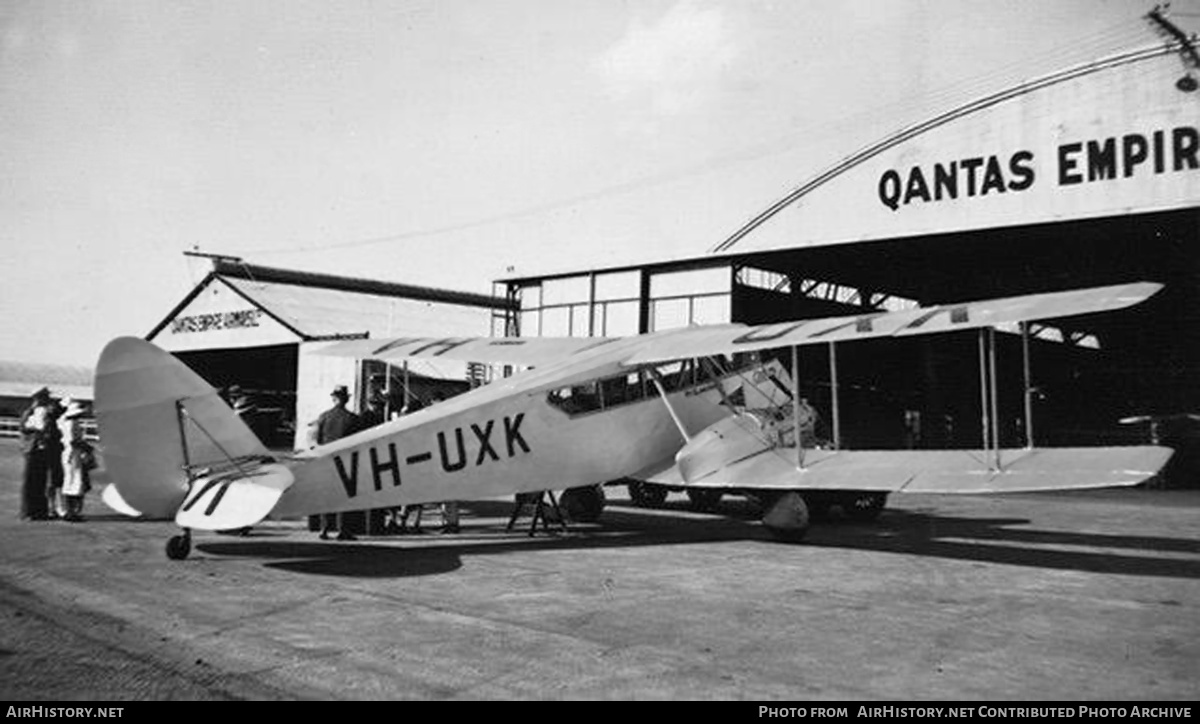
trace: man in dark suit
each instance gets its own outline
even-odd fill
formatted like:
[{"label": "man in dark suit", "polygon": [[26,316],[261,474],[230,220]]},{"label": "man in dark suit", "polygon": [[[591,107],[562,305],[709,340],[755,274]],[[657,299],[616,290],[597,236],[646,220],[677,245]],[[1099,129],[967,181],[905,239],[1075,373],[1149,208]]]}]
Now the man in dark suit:
[{"label": "man in dark suit", "polygon": [[56,419],[61,411],[55,403],[48,388],[42,387],[32,394],[30,406],[21,414],[20,426],[25,465],[20,514],[21,519],[34,520],[45,520],[56,516],[55,503],[63,477],[61,462],[62,442]]},{"label": "man in dark suit", "polygon": [[[347,436],[359,430],[361,426],[360,418],[346,408],[350,397],[347,387],[339,384],[331,393],[332,407],[322,413],[315,422],[315,440],[319,446]],[[329,539],[329,534],[335,525],[338,529],[337,540],[344,541],[355,540],[355,536],[346,530],[344,516],[339,514],[324,514],[320,539]]]}]

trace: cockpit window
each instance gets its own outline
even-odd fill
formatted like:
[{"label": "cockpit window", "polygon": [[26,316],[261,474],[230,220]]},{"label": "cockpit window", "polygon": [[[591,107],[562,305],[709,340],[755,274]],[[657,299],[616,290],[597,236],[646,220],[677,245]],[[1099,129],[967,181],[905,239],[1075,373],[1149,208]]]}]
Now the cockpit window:
[{"label": "cockpit window", "polygon": [[[649,368],[578,385],[560,388],[548,393],[548,403],[572,415],[578,415],[638,402],[659,395]],[[690,359],[659,365],[653,368],[665,390],[669,393],[692,388],[706,382],[705,389],[713,384],[713,375],[719,376],[727,373],[724,361],[696,360]]]}]

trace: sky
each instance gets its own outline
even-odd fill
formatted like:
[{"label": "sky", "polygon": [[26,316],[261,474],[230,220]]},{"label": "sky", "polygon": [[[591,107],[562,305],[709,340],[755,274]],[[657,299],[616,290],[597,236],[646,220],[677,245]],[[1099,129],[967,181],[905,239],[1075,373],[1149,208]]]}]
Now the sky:
[{"label": "sky", "polygon": [[[0,15],[0,359],[92,366],[105,342],[117,335],[146,335],[208,273],[210,262],[185,256],[185,250],[239,256],[249,263],[488,293],[497,278],[702,255],[763,209],[841,158],[890,132],[1021,80],[1159,39],[1144,17],[1155,3],[1121,0],[242,0],[2,0]],[[1200,28],[1200,0],[1171,3],[1170,18],[1190,33]]]}]

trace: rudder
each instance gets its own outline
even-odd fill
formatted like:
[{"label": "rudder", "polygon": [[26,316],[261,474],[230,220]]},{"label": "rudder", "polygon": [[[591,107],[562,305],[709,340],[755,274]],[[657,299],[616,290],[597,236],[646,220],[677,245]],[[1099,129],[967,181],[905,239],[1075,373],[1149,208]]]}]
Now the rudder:
[{"label": "rudder", "polygon": [[174,518],[189,489],[188,467],[222,464],[229,460],[249,456],[271,456],[265,446],[207,382],[171,354],[137,337],[120,337],[110,342],[102,351],[95,373],[95,409],[105,464],[122,499],[147,518]]}]

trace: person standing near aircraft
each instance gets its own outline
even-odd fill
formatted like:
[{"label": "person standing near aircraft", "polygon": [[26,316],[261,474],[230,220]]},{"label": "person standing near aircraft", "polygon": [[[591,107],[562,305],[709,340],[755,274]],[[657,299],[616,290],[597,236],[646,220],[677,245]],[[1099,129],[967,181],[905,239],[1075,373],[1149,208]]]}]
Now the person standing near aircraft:
[{"label": "person standing near aircraft", "polygon": [[[456,534],[460,532],[459,513],[459,503],[456,499],[452,501],[446,501],[441,504],[442,523],[442,527],[440,531],[443,534]],[[439,392],[433,392],[430,405],[436,404],[442,401],[445,397]]]},{"label": "person standing near aircraft", "polygon": [[[368,396],[364,409],[359,413],[359,423],[358,430],[366,430],[384,423],[386,419],[387,398],[381,389],[377,389]],[[368,520],[373,521],[378,520],[380,527],[386,532],[395,528],[394,517],[394,509],[389,508],[368,511]],[[373,383],[372,388],[376,388]]]},{"label": "person standing near aircraft", "polygon": [[81,520],[84,497],[90,486],[90,471],[94,463],[91,448],[85,439],[81,418],[85,411],[84,406],[77,401],[69,401],[64,412],[58,422],[58,426],[63,444],[61,457],[64,476],[61,490],[64,508],[63,519],[72,522]]},{"label": "person standing near aircraft", "polygon": [[799,444],[806,448],[814,448],[817,442],[816,429],[819,419],[819,414],[806,397],[801,397],[798,404],[796,413],[799,426]]},{"label": "person standing near aircraft", "polygon": [[52,458],[48,460],[49,470],[47,493],[48,506],[52,517],[61,519],[66,517],[66,509],[63,497],[62,490],[64,471],[61,457],[63,449],[63,441],[58,423],[65,410],[64,406],[59,398],[51,398],[50,409],[52,433],[51,437],[52,451]]},{"label": "person standing near aircraft", "polygon": [[[314,423],[315,429],[315,438],[318,445],[325,444],[350,435],[360,429],[360,418],[346,408],[350,397],[347,387],[343,385],[337,385],[331,393],[332,407],[322,413]],[[338,531],[337,540],[346,541],[355,540],[355,536],[346,529],[344,515],[339,513],[336,514],[324,514],[320,539],[327,540],[332,527],[336,524]]]},{"label": "person standing near aircraft", "polygon": [[[58,440],[58,432],[54,418],[54,407],[49,389],[43,387],[32,393],[30,406],[20,416],[20,428],[22,436],[22,448],[25,458],[25,466],[20,515],[21,519],[36,520],[45,520],[51,517],[55,492],[57,488],[54,470],[60,466],[58,455],[61,445]],[[61,471],[56,477],[61,480]]]}]

